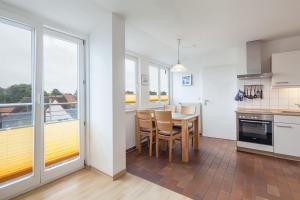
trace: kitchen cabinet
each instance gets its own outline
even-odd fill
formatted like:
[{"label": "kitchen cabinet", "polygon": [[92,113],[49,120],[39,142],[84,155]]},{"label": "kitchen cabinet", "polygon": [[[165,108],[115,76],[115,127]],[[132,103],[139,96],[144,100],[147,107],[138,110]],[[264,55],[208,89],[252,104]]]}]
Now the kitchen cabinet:
[{"label": "kitchen cabinet", "polygon": [[290,51],[292,52],[288,52],[273,54],[272,57],[272,70],[273,74],[272,81],[272,87],[291,87],[300,86],[300,51]]},{"label": "kitchen cabinet", "polygon": [[280,154],[284,155],[300,157],[300,147],[299,143],[300,139],[300,116],[279,116],[275,115],[274,118],[274,152]]}]

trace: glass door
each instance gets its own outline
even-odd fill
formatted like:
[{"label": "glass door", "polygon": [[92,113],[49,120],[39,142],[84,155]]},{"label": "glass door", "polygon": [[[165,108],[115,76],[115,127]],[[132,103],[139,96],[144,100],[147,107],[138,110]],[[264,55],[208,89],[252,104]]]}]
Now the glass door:
[{"label": "glass door", "polygon": [[0,95],[0,198],[7,198],[13,195],[36,185],[40,183],[40,170],[36,154],[38,145],[37,146],[38,137],[36,130],[35,87],[35,67],[34,63],[35,47],[34,43],[35,39],[35,32],[33,28],[28,26],[11,21],[0,17]]},{"label": "glass door", "polygon": [[43,61],[44,65],[43,72],[43,112],[43,130],[44,152],[42,181],[46,181],[51,180],[76,170],[84,166],[84,118],[83,111],[84,107],[83,78],[83,41],[71,36],[46,29],[43,38]]},{"label": "glass door", "polygon": [[61,177],[84,167],[84,110],[85,106],[84,97],[84,54],[83,41],[75,37],[47,29],[43,29],[41,25],[27,25],[0,17],[0,199],[7,199],[44,183]]}]

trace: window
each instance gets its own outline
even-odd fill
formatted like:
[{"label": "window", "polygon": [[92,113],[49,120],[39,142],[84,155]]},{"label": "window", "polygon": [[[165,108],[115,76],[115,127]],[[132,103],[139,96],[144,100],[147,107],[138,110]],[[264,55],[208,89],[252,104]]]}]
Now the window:
[{"label": "window", "polygon": [[0,157],[0,184],[7,181],[33,173],[34,163],[33,151],[34,147],[34,119],[33,115],[34,111],[33,97],[32,93],[34,88],[33,81],[32,52],[33,48],[32,43],[32,29],[23,25],[7,20],[0,19],[0,73]]},{"label": "window", "polygon": [[125,60],[125,103],[128,104],[135,104],[137,100],[136,85],[136,75],[137,63],[137,59],[127,56]]},{"label": "window", "polygon": [[168,102],[169,100],[169,71],[166,69],[160,69],[160,101],[163,101]]},{"label": "window", "polygon": [[153,102],[157,102],[159,101],[164,102],[168,102],[169,100],[169,73],[168,69],[160,66],[150,65],[149,68],[149,101]]},{"label": "window", "polygon": [[8,13],[6,17],[15,16],[11,19],[0,16],[0,195],[0,199],[5,199],[44,183],[67,174],[84,166],[85,155],[83,150],[85,149],[84,139],[85,105],[84,96],[85,92],[84,44],[83,40],[73,36],[44,28],[42,22],[32,23],[30,18],[23,21],[17,22],[24,17]]},{"label": "window", "polygon": [[60,164],[64,161],[77,158],[80,153],[80,110],[79,103],[81,92],[79,89],[79,80],[80,60],[79,45],[83,43],[78,39],[50,30],[46,30],[43,38],[44,56],[44,110],[44,160],[44,165],[48,168],[56,164]]}]

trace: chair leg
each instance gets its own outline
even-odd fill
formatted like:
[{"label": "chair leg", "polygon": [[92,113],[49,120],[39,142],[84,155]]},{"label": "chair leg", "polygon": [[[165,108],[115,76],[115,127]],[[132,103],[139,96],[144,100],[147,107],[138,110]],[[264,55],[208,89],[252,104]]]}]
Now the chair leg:
[{"label": "chair leg", "polygon": [[169,162],[172,162],[172,157],[173,145],[173,141],[171,138],[169,141]]},{"label": "chair leg", "polygon": [[149,156],[151,159],[152,155],[152,148],[153,142],[153,138],[152,133],[149,138],[149,144],[150,142],[149,151]]},{"label": "chair leg", "polygon": [[182,138],[180,141],[180,152],[182,152]]},{"label": "chair leg", "polygon": [[138,138],[137,142],[138,141],[137,147],[138,151],[138,154],[141,154],[141,145],[142,147],[141,142],[141,138],[140,133],[137,134],[139,134]]},{"label": "chair leg", "polygon": [[194,139],[192,135],[192,147],[194,147],[194,143],[193,139]]},{"label": "chair leg", "polygon": [[157,134],[156,136],[156,158],[158,158],[159,154],[159,139]]}]

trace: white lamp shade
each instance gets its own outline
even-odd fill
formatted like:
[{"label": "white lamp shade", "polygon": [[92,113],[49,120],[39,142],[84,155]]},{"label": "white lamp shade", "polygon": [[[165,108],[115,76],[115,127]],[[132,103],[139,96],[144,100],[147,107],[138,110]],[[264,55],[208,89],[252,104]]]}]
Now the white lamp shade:
[{"label": "white lamp shade", "polygon": [[185,66],[181,64],[175,64],[171,69],[172,72],[185,72],[187,70]]}]

